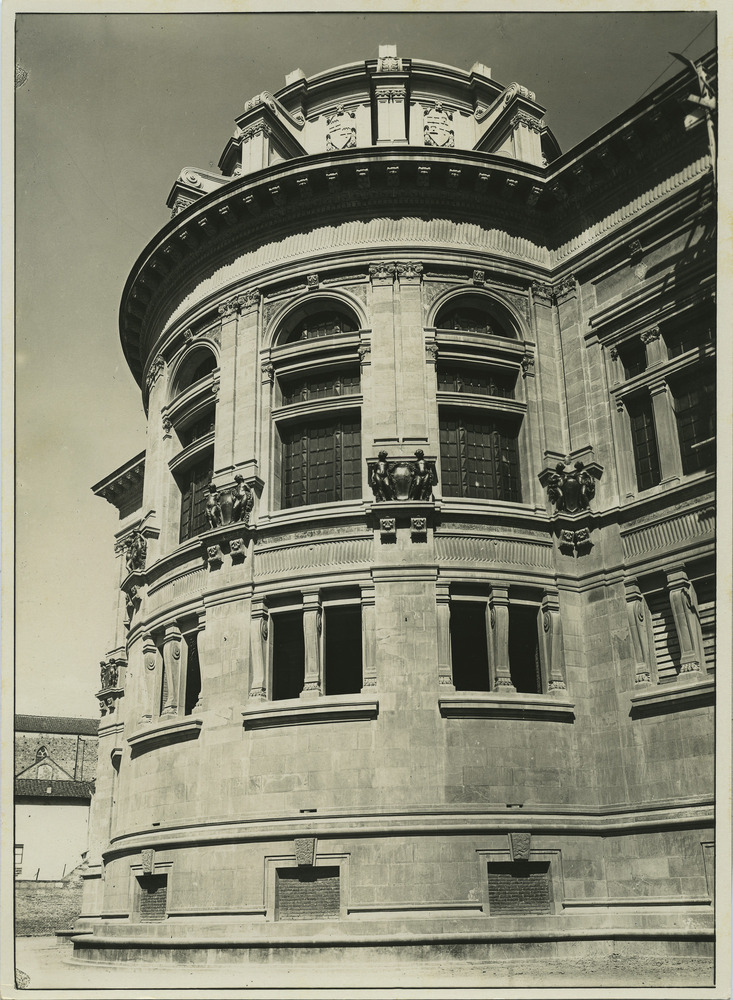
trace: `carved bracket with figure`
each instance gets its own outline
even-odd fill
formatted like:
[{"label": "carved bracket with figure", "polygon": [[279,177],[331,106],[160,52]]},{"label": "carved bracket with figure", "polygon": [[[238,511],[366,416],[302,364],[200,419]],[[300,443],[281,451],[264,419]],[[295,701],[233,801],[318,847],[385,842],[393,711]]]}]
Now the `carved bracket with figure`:
[{"label": "carved bracket with figure", "polygon": [[404,460],[388,461],[388,451],[380,451],[377,460],[368,462],[368,476],[370,486],[377,502],[406,501],[431,502],[433,498],[433,486],[438,484],[434,461],[425,459],[423,450],[419,449],[414,452],[415,460]]},{"label": "carved bracket with figure", "polygon": [[100,689],[96,695],[100,703],[100,711],[102,716],[115,713],[118,701],[124,694],[124,677],[127,664],[127,660],[123,657],[110,657],[106,660],[100,661]]},{"label": "carved bracket with figure", "polygon": [[553,468],[547,467],[540,472],[538,477],[542,485],[547,491],[547,496],[554,509],[552,516],[558,538],[559,550],[565,554],[575,557],[588,553],[593,546],[591,532],[596,515],[590,509],[590,503],[595,496],[597,482],[601,477],[604,468],[594,461],[586,464],[579,460],[573,462],[567,457],[562,461],[556,462]]}]

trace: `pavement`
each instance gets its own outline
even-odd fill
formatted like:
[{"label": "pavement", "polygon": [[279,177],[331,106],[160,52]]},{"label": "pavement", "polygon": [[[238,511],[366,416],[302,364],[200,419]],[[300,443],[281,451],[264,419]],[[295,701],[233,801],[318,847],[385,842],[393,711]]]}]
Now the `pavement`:
[{"label": "pavement", "polygon": [[[29,977],[25,989],[80,990],[79,997],[99,997],[107,989],[122,990],[164,990],[177,999],[186,988],[204,989],[207,999],[220,989],[245,991],[248,1000],[263,990],[262,996],[298,997],[304,989],[324,991],[322,995],[340,997],[353,990],[360,996],[394,998],[396,988],[404,998],[426,989],[437,990],[475,989],[482,993],[504,988],[625,987],[710,987],[713,982],[713,959],[672,956],[609,956],[570,960],[522,959],[494,961],[441,960],[395,965],[385,963],[324,965],[304,964],[297,966],[255,964],[208,967],[167,966],[137,963],[112,965],[75,961],[70,940],[53,937],[22,937],[16,939],[16,972]],[[20,975],[17,986],[23,988]],[[7,997],[5,988],[0,996]]]}]

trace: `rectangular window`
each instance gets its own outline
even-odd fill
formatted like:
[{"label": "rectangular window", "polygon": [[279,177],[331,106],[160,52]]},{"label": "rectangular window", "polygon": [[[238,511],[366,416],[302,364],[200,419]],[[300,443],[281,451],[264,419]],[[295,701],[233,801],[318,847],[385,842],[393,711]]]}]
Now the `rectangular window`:
[{"label": "rectangular window", "polygon": [[184,715],[191,715],[196,706],[201,692],[201,680],[198,647],[198,631],[185,635],[187,650],[187,661],[184,708]]},{"label": "rectangular window", "polygon": [[682,463],[683,474],[687,474],[712,468],[715,461],[715,390],[712,378],[705,373],[701,373],[692,378],[688,375],[680,384],[672,388]]},{"label": "rectangular window", "polygon": [[208,525],[206,518],[206,487],[210,484],[213,473],[213,452],[210,452],[207,456],[178,474],[178,481],[181,492],[181,513],[179,541],[184,541],[194,537],[207,529]]},{"label": "rectangular window", "polygon": [[488,862],[488,881],[489,911],[491,915],[530,915],[552,913],[552,897],[549,862],[516,861],[518,862]]},{"label": "rectangular window", "polygon": [[24,848],[24,844],[14,844],[14,855],[15,875],[16,877],[20,875],[22,871],[23,858]]},{"label": "rectangular window", "polygon": [[661,479],[660,467],[654,419],[652,398],[645,394],[625,400],[629,416],[638,491],[645,490],[658,484]]},{"label": "rectangular window", "polygon": [[538,628],[538,607],[533,605],[509,604],[509,661],[512,683],[518,692],[527,693],[543,693]]},{"label": "rectangular window", "polygon": [[488,691],[490,686],[486,618],[486,603],[471,601],[450,601],[450,630],[452,677],[456,691]]},{"label": "rectangular window", "polygon": [[715,314],[713,309],[697,319],[691,317],[663,331],[663,337],[669,358],[676,357],[690,350],[703,347],[713,342],[715,326]]},{"label": "rectangular window", "polygon": [[645,371],[647,366],[647,359],[645,346],[639,338],[634,339],[618,346],[618,353],[623,365],[625,378],[628,379]]},{"label": "rectangular window", "polygon": [[312,866],[305,865],[294,868],[279,868],[276,873],[275,920],[304,920],[338,918],[340,914],[340,871],[338,866]]},{"label": "rectangular window", "polygon": [[360,390],[360,372],[356,369],[323,374],[318,376],[283,377],[280,382],[283,406],[303,401],[327,397],[358,394]]},{"label": "rectangular window", "polygon": [[521,502],[521,492],[518,465],[517,440],[518,428],[499,418],[465,412],[445,411],[440,414],[440,445],[443,495],[448,496],[505,500]]},{"label": "rectangular window", "polygon": [[509,372],[502,369],[491,369],[474,366],[439,364],[437,370],[438,389],[441,391],[473,393],[486,396],[495,396],[507,398],[514,398],[515,392],[516,372]]},{"label": "rectangular window", "polygon": [[167,914],[167,875],[147,875],[138,877],[139,890],[139,914],[141,922],[156,922],[163,921]]},{"label": "rectangular window", "polygon": [[282,478],[283,488],[282,501],[285,508],[359,498],[361,494],[361,448],[360,421],[358,416],[349,416],[339,420],[329,419],[309,421],[303,424],[281,427],[283,473]]},{"label": "rectangular window", "polygon": [[661,590],[645,595],[651,621],[658,682],[663,683],[675,680],[680,670],[680,653],[679,644],[668,594],[666,590]]},{"label": "rectangular window", "polygon": [[363,687],[361,609],[360,605],[329,606],[324,609],[324,695],[335,695],[359,693]]},{"label": "rectangular window", "polygon": [[181,442],[184,447],[189,445],[215,430],[215,412],[212,408],[212,410],[184,428],[179,433],[179,437]]},{"label": "rectangular window", "polygon": [[271,701],[298,698],[303,690],[305,673],[305,649],[302,611],[291,611],[271,615],[272,643],[272,690]]}]

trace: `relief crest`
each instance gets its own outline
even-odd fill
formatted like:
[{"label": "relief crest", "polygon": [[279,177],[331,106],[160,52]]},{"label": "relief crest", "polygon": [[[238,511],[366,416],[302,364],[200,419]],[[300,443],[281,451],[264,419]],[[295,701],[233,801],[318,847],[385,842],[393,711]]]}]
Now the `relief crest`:
[{"label": "relief crest", "polygon": [[334,114],[326,118],[326,148],[329,151],[356,147],[356,137],[355,114],[344,109],[343,105],[339,105]]},{"label": "relief crest", "polygon": [[446,147],[455,147],[455,138],[453,128],[453,115],[444,109],[443,105],[439,103],[424,112],[424,143],[429,146]]}]

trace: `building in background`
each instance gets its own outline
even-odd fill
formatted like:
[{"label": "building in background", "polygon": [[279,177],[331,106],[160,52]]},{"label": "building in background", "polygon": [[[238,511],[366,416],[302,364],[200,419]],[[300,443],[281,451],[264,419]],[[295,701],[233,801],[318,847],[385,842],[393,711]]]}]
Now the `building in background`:
[{"label": "building in background", "polygon": [[97,719],[15,715],[15,826],[16,934],[51,933],[56,929],[70,926],[81,912],[82,885],[79,870],[85,862],[88,844],[90,807],[97,764]]},{"label": "building in background", "polygon": [[713,940],[714,461],[715,196],[707,128],[685,114],[693,76],[686,70],[569,151],[561,154],[535,95],[517,83],[502,85],[479,63],[468,72],[399,55],[386,45],[376,58],[306,77],[296,70],[277,94],[261,93],[245,104],[216,172],[184,168],[170,193],[171,219],[140,254],[124,289],[120,313],[122,345],[148,414],[147,449],[94,488],[120,510],[114,635],[102,669],[99,769],[77,955],[94,960],[156,959],[170,946],[189,961],[294,956],[300,946],[363,955],[398,946],[405,960],[460,945],[477,957],[521,947],[523,955],[710,954]]}]

